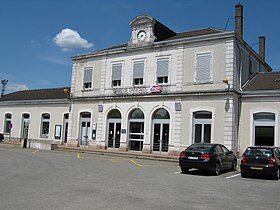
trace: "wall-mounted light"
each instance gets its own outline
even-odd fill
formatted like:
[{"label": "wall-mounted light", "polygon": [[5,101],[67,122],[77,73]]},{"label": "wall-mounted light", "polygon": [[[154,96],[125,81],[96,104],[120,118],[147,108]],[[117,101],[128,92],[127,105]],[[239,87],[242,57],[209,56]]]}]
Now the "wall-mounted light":
[{"label": "wall-mounted light", "polygon": [[226,84],[227,84],[229,90],[230,87],[229,82],[229,81],[227,77],[226,77],[221,81]]}]

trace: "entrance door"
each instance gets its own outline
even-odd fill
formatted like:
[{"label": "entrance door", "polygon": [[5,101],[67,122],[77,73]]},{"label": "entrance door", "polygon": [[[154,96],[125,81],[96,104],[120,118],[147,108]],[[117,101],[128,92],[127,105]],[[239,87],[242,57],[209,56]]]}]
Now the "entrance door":
[{"label": "entrance door", "polygon": [[167,152],[168,151],[169,137],[169,124],[161,123],[154,123],[154,130],[153,147],[153,151]]},{"label": "entrance door", "polygon": [[22,137],[23,141],[23,148],[27,148],[28,130],[29,132],[29,120],[24,120],[23,123]]},{"label": "entrance door", "polygon": [[115,122],[109,122],[109,128],[108,143],[108,147],[111,148],[119,148],[120,145],[121,123]]},{"label": "entrance door", "polygon": [[84,121],[83,123],[82,121],[81,136],[81,140],[80,145],[88,145],[89,136],[90,122],[88,122]]}]

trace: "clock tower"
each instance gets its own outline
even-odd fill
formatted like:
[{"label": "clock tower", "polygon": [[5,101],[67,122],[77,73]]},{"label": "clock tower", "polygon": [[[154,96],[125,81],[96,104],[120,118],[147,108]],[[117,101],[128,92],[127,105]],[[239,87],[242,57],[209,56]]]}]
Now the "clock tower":
[{"label": "clock tower", "polygon": [[128,42],[128,46],[131,47],[136,47],[150,45],[154,43],[155,42],[160,41],[166,38],[168,38],[176,35],[177,34],[153,18],[145,15],[141,15],[143,16],[138,16],[136,17],[129,23],[132,29],[132,32],[130,41]]}]

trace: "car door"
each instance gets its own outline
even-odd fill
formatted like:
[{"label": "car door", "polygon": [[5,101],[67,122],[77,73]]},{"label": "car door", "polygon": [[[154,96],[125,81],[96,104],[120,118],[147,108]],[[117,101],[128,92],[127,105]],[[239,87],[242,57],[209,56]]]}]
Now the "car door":
[{"label": "car door", "polygon": [[224,146],[222,144],[221,147],[225,156],[225,162],[226,162],[225,164],[227,169],[231,168],[232,166],[232,164],[234,160],[233,154]]},{"label": "car door", "polygon": [[216,148],[216,152],[217,150],[218,157],[221,162],[221,168],[224,169],[228,168],[228,164],[227,160],[226,155],[223,150],[221,146],[222,145],[217,145]]}]

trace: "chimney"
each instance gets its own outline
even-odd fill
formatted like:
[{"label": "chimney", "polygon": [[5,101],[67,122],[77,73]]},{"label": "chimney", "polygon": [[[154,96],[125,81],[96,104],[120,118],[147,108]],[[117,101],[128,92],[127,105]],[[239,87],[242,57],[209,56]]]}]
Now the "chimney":
[{"label": "chimney", "polygon": [[239,3],[235,5],[235,30],[236,34],[237,34],[241,37],[243,37],[243,5]]},{"label": "chimney", "polygon": [[260,36],[259,39],[259,53],[260,57],[264,60],[262,61],[265,61],[265,37],[264,36]]}]

